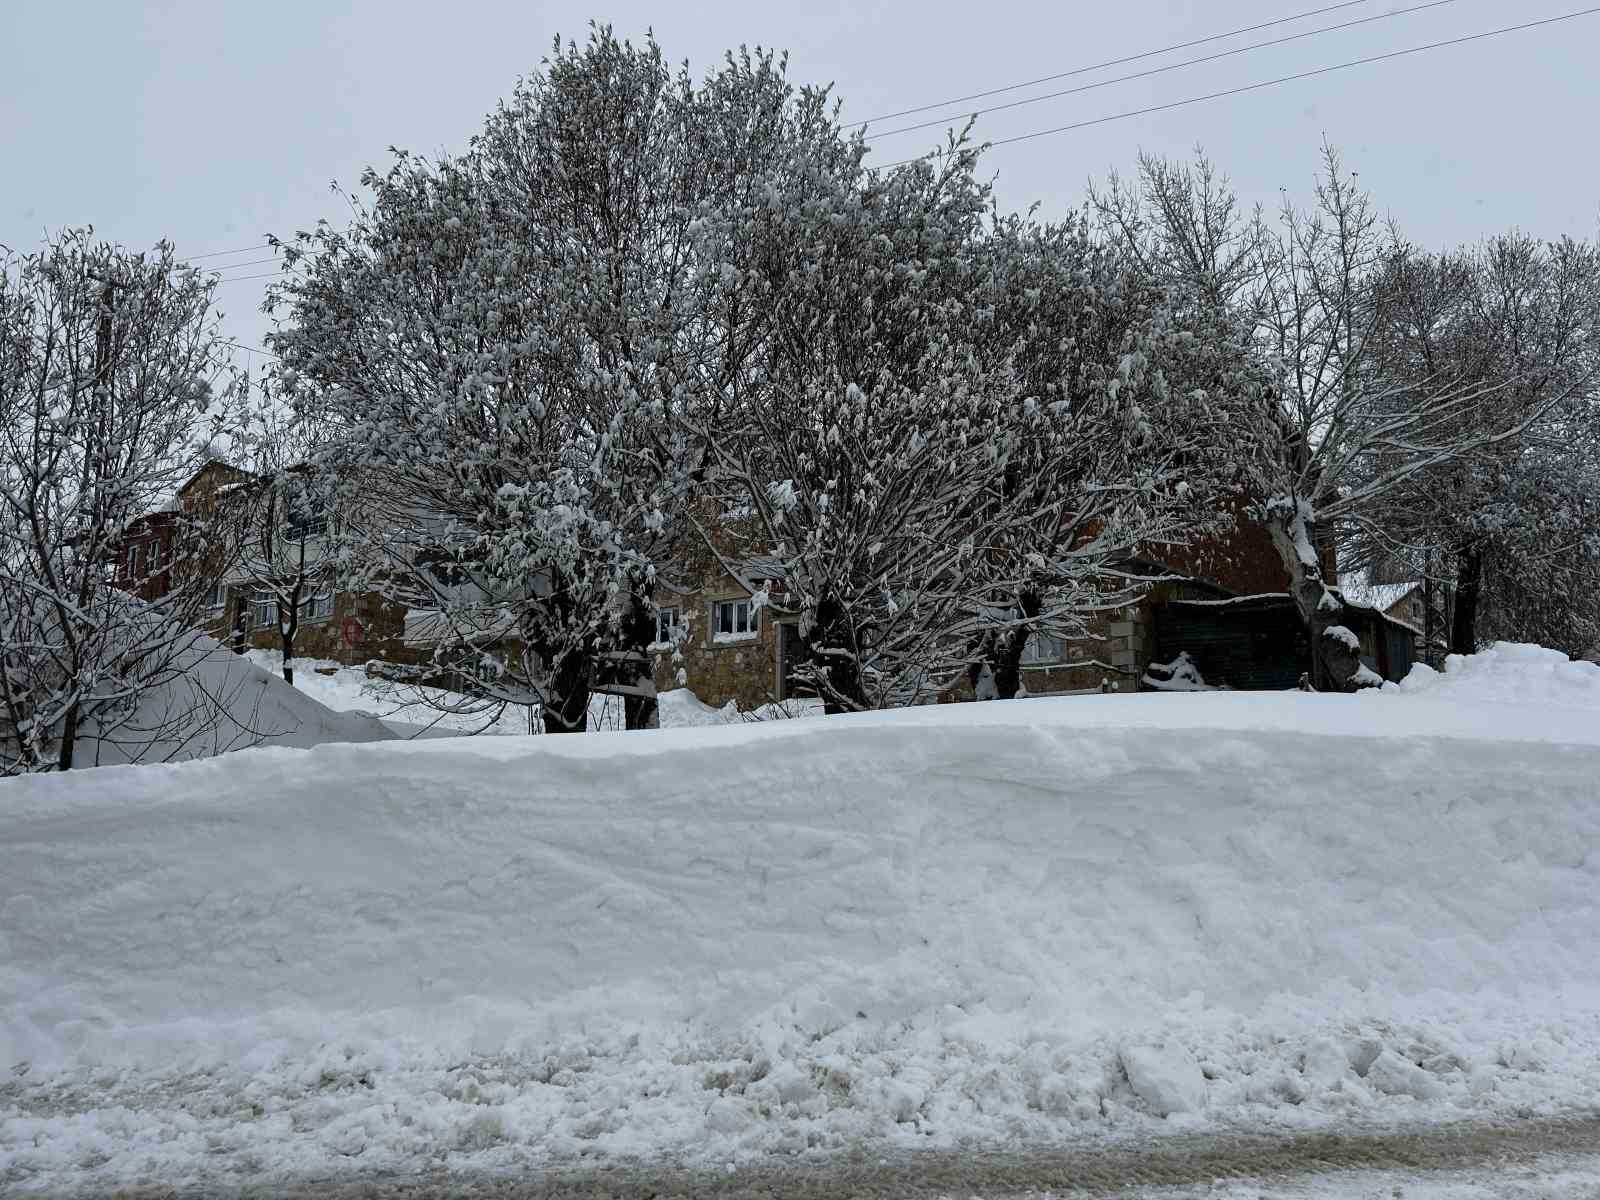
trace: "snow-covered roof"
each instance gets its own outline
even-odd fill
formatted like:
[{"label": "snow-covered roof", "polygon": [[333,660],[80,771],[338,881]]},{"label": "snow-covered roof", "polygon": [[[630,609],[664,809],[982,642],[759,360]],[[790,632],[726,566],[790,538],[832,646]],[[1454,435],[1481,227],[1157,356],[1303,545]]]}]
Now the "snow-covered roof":
[{"label": "snow-covered roof", "polygon": [[1416,580],[1390,583],[1368,583],[1364,576],[1352,576],[1349,580],[1339,583],[1338,589],[1346,602],[1358,606],[1386,610],[1396,604],[1421,587],[1421,582]]},{"label": "snow-covered roof", "polygon": [[402,641],[408,647],[421,648],[464,641],[463,634],[470,633],[475,640],[490,640],[508,635],[516,625],[510,613],[503,611],[465,616],[458,614],[447,615],[439,609],[409,609],[405,614]]},{"label": "snow-covered roof", "polygon": [[[1267,609],[1293,604],[1293,597],[1287,592],[1242,596],[1219,600],[1173,600],[1164,602],[1170,606],[1199,609],[1246,611],[1257,609]],[[1334,588],[1343,596],[1345,604],[1352,608],[1371,611],[1389,624],[1402,627],[1420,635],[1421,631],[1409,622],[1388,613],[1385,606],[1380,606],[1365,599],[1356,599],[1342,588]]]},{"label": "snow-covered roof", "polygon": [[220,467],[244,477],[252,477],[254,473],[218,458],[211,458],[201,465],[177,490],[177,495],[181,497],[185,493],[204,475],[214,468]]}]

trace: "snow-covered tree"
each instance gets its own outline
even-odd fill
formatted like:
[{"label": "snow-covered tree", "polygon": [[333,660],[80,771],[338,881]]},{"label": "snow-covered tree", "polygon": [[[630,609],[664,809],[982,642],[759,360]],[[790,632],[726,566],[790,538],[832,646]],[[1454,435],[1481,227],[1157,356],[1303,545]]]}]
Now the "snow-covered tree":
[{"label": "snow-covered tree", "polygon": [[1227,408],[1216,397],[1236,386],[1234,359],[1208,334],[1202,314],[1176,311],[1169,297],[1121,248],[1094,240],[1084,219],[1045,227],[1018,216],[997,220],[982,242],[984,321],[975,327],[977,351],[1009,362],[1016,392],[997,429],[1008,438],[1009,452],[988,494],[997,518],[984,554],[994,573],[984,605],[990,619],[973,672],[978,694],[1010,699],[1020,689],[1022,659],[1030,636],[1072,641],[1090,636],[1094,620],[1130,603],[1148,583],[1138,564],[1159,556],[1163,548],[1223,530],[1230,471],[1218,439],[1218,423]]},{"label": "snow-covered tree", "polygon": [[233,565],[229,581],[250,591],[252,602],[263,598],[274,615],[282,657],[282,677],[293,685],[295,646],[302,621],[329,617],[338,570],[332,534],[333,513],[327,477],[314,469],[312,460],[319,440],[314,411],[294,411],[278,402],[268,386],[252,397],[247,385],[230,421],[229,431],[234,457],[242,462],[249,477],[231,485],[216,500],[214,517],[220,536],[227,541]]},{"label": "snow-covered tree", "polygon": [[1022,647],[1033,633],[1083,637],[1091,618],[1127,603],[1139,585],[1125,563],[1139,548],[1181,538],[1203,508],[1179,461],[1198,467],[1209,403],[1198,388],[1169,389],[1169,372],[1199,377],[1193,338],[1173,328],[1161,294],[1077,225],[1041,226],[1025,218],[991,219],[989,191],[975,179],[977,152],[956,137],[942,158],[838,181],[832,193],[785,205],[765,267],[777,326],[745,405],[729,407],[713,482],[728,509],[748,515],[736,527],[746,550],[782,580],[784,607],[799,614],[803,663],[794,673],[835,711],[926,701],[970,671],[984,694],[1015,695]]},{"label": "snow-covered tree", "polygon": [[[1583,532],[1594,489],[1594,451],[1600,359],[1600,256],[1592,246],[1569,239],[1543,244],[1522,233],[1490,238],[1477,247],[1437,254],[1410,253],[1384,279],[1389,315],[1381,349],[1382,373],[1398,387],[1447,374],[1477,383],[1484,395],[1458,417],[1462,432],[1513,426],[1517,432],[1435,467],[1403,485],[1382,503],[1358,542],[1376,559],[1409,562],[1452,590],[1450,649],[1467,654],[1477,647],[1480,610],[1494,608],[1500,615],[1498,636],[1549,636],[1551,605],[1530,602],[1528,587],[1548,594],[1556,610],[1582,611],[1570,605],[1585,577],[1594,578]],[[1545,613],[1518,634],[1513,613]],[[1491,588],[1512,588],[1514,603],[1491,597]]]},{"label": "snow-covered tree", "polygon": [[882,176],[857,170],[808,198],[774,195],[761,264],[775,325],[748,394],[723,410],[724,430],[708,440],[718,460],[713,480],[729,508],[748,513],[745,550],[769,557],[784,587],[784,604],[799,613],[804,662],[795,674],[836,712],[926,700],[966,666],[977,623],[973,600],[983,568],[978,495],[1007,451],[997,425],[1011,386],[1006,368],[992,369],[972,354],[971,325],[978,315],[972,248],[987,206],[987,192],[971,176],[975,152],[963,147],[940,168],[921,161]]},{"label": "snow-covered tree", "polygon": [[768,334],[751,256],[775,181],[827,172],[854,158],[819,92],[796,92],[771,54],[739,54],[702,83],[669,70],[653,41],[636,48],[598,27],[585,46],[563,46],[493,114],[467,154],[433,163],[402,153],[388,173],[368,172],[348,231],[322,226],[284,246],[297,275],[276,292],[291,319],[272,342],[284,361],[284,384],[322,407],[332,436],[317,460],[348,494],[345,551],[350,569],[378,591],[433,620],[438,663],[461,670],[485,699],[540,705],[546,731],[582,730],[592,687],[626,694],[630,728],[654,723],[655,576],[675,537],[682,498],[706,463],[703,433],[736,398]]},{"label": "snow-covered tree", "polygon": [[1273,534],[1313,646],[1311,678],[1316,687],[1345,691],[1377,680],[1359,661],[1358,640],[1342,622],[1343,601],[1325,575],[1329,546],[1361,536],[1378,536],[1394,499],[1410,489],[1433,486],[1462,463],[1489,461],[1516,444],[1532,425],[1587,386],[1573,376],[1521,402],[1508,402],[1532,377],[1526,367],[1488,377],[1450,361],[1438,369],[1397,374],[1392,351],[1398,299],[1390,283],[1416,253],[1379,214],[1333,150],[1325,148],[1313,204],[1304,210],[1286,200],[1276,222],[1246,219],[1218,193],[1216,178],[1199,168],[1146,170],[1138,193],[1116,192],[1122,205],[1135,204],[1139,220],[1107,219],[1103,227],[1161,266],[1155,275],[1194,306],[1225,312],[1247,331],[1260,385],[1239,390],[1232,430],[1259,514]]},{"label": "snow-covered tree", "polygon": [[33,254],[7,254],[0,268],[0,774],[81,766],[81,740],[120,740],[123,759],[216,716],[197,693],[194,704],[154,711],[139,701],[186,670],[200,613],[216,577],[206,529],[174,512],[160,512],[195,465],[211,431],[207,413],[229,379],[211,305],[211,283],[177,261],[168,243],[139,254],[97,241],[87,229],[67,231]]}]

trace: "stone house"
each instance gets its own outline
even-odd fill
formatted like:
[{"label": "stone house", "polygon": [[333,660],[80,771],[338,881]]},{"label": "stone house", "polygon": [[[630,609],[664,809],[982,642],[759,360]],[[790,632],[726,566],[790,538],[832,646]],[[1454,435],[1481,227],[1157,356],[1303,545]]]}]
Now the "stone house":
[{"label": "stone house", "polygon": [[[738,558],[730,540],[713,534],[711,544],[690,545],[663,578],[656,600],[661,611],[655,652],[657,689],[688,687],[702,702],[719,707],[732,699],[744,710],[796,698],[789,675],[799,650],[799,617],[784,607],[784,588],[777,566],[769,560]],[[1241,518],[1227,535],[1191,546],[1159,548],[1126,565],[1162,580],[1150,585],[1136,603],[1094,621],[1092,639],[1079,642],[1036,636],[1023,653],[1023,684],[1029,695],[1137,690],[1155,654],[1155,613],[1162,604],[1287,591],[1289,580],[1266,527]],[[947,702],[971,698],[970,689],[964,682],[940,697]]]},{"label": "stone house", "polygon": [[[299,657],[335,660],[350,666],[374,659],[401,664],[416,664],[427,656],[403,642],[404,610],[373,593],[339,589],[331,575],[302,602],[294,652]],[[257,480],[250,472],[213,459],[181,486],[168,510],[145,517],[125,539],[120,558],[119,587],[140,578],[130,571],[135,561],[148,564],[150,554],[165,554],[165,562],[173,562],[175,538],[183,536],[184,517],[194,517],[198,524],[213,522],[239,492]],[[202,550],[191,568],[213,581],[203,618],[203,631],[232,648],[281,649],[276,602],[271,593],[260,590],[236,559],[227,558],[221,540],[213,554]],[[148,600],[157,597],[149,593],[166,585],[161,575],[131,589]]]},{"label": "stone house", "polygon": [[[677,558],[659,572],[657,637],[651,648],[658,690],[688,687],[704,702],[718,707],[732,700],[745,710],[798,698],[791,674],[800,652],[799,615],[786,607],[780,567],[769,559],[741,557],[729,532],[712,523],[708,541],[687,538]],[[1029,695],[1138,690],[1158,652],[1157,617],[1165,606],[1286,592],[1289,580],[1265,527],[1241,518],[1227,535],[1190,546],[1154,548],[1125,565],[1156,578],[1135,603],[1094,620],[1089,639],[1034,638],[1024,652],[1023,687]],[[427,612],[406,610],[374,593],[341,589],[331,576],[302,603],[295,648],[297,656],[357,665],[376,661],[401,667],[428,664],[438,639],[425,634]],[[280,649],[276,605],[236,563],[211,563],[216,573],[204,630],[234,648]],[[169,512],[153,514],[135,529],[123,554],[172,558],[172,543],[185,515],[208,519],[256,477],[216,460],[203,466],[179,491]],[[964,681],[939,698],[945,702],[971,698]],[[1332,555],[1325,554],[1325,569],[1332,578]]]},{"label": "stone house", "polygon": [[159,600],[170,592],[174,581],[172,572],[183,541],[181,515],[175,510],[162,510],[141,516],[122,534],[111,570],[113,586],[149,603]]}]

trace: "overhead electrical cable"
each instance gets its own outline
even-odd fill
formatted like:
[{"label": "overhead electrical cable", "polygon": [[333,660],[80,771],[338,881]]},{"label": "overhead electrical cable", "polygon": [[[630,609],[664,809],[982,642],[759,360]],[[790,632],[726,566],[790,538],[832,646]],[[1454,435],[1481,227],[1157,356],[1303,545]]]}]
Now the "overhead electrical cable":
[{"label": "overhead electrical cable", "polygon": [[219,344],[227,345],[234,348],[244,350],[263,355],[263,356],[277,360],[280,356],[275,355],[260,348],[239,342],[226,339],[218,339]]},{"label": "overhead electrical cable", "polygon": [[1181,50],[1188,49],[1226,39],[1361,5],[1371,0],[1345,0],[1345,2],[1325,6],[1269,21],[1160,48],[1084,66],[1038,78],[877,116],[853,124],[870,125],[974,100],[982,99],[1111,67],[1118,66]]},{"label": "overhead electrical cable", "polygon": [[1460,0],[1428,0],[1428,2],[1284,36],[1111,78],[967,112],[959,112],[874,134],[873,139],[887,137],[1047,101],[1153,76],[1321,35],[1456,3]]},{"label": "overhead electrical cable", "polygon": [[225,266],[206,269],[206,273],[219,273],[253,266],[257,266],[267,263],[280,261],[275,255],[268,257],[229,264]]},{"label": "overhead electrical cable", "polygon": [[[1103,116],[983,143],[988,149],[1179,108],[1207,101],[1239,95],[1360,66],[1392,60],[1428,51],[1470,43],[1508,34],[1556,24],[1600,13],[1599,6],[1551,17],[1379,54],[1170,102]],[[876,166],[870,169],[886,170],[928,158],[928,154]]]},{"label": "overhead electrical cable", "polygon": [[262,243],[254,245],[228,250],[211,252],[195,255],[184,255],[184,261],[196,261],[203,259],[225,256],[270,248],[271,243]]}]

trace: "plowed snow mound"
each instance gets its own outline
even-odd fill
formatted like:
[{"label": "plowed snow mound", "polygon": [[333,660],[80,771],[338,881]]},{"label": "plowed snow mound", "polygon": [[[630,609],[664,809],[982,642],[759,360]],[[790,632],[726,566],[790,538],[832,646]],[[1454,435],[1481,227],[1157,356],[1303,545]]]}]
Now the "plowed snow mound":
[{"label": "plowed snow mound", "polygon": [[169,679],[142,692],[132,713],[105,730],[91,720],[81,732],[76,760],[80,767],[188,761],[257,746],[306,748],[329,742],[365,742],[392,739],[395,735],[377,720],[363,713],[336,711],[284,681],[276,671],[265,670],[205,635],[195,634],[184,648]]},{"label": "plowed snow mound", "polygon": [[1573,709],[1600,710],[1600,664],[1571,660],[1563,653],[1534,645],[1496,643],[1487,650],[1472,656],[1450,655],[1441,674],[1419,663],[1397,687],[1407,694],[1446,699]]},{"label": "plowed snow mound", "polygon": [[500,1167],[592,1155],[731,1155],[844,1146],[864,1138],[924,1146],[1205,1122],[1295,1123],[1587,1109],[1600,1092],[1600,750],[1592,714],[1519,711],[1390,693],[1361,699],[1286,694],[1089,697],[643,734],[400,743],[254,751],[174,767],[122,768],[6,784],[0,804],[0,1063],[26,1063],[0,1087],[0,1169],[34,1183],[386,1166],[451,1159]]}]

